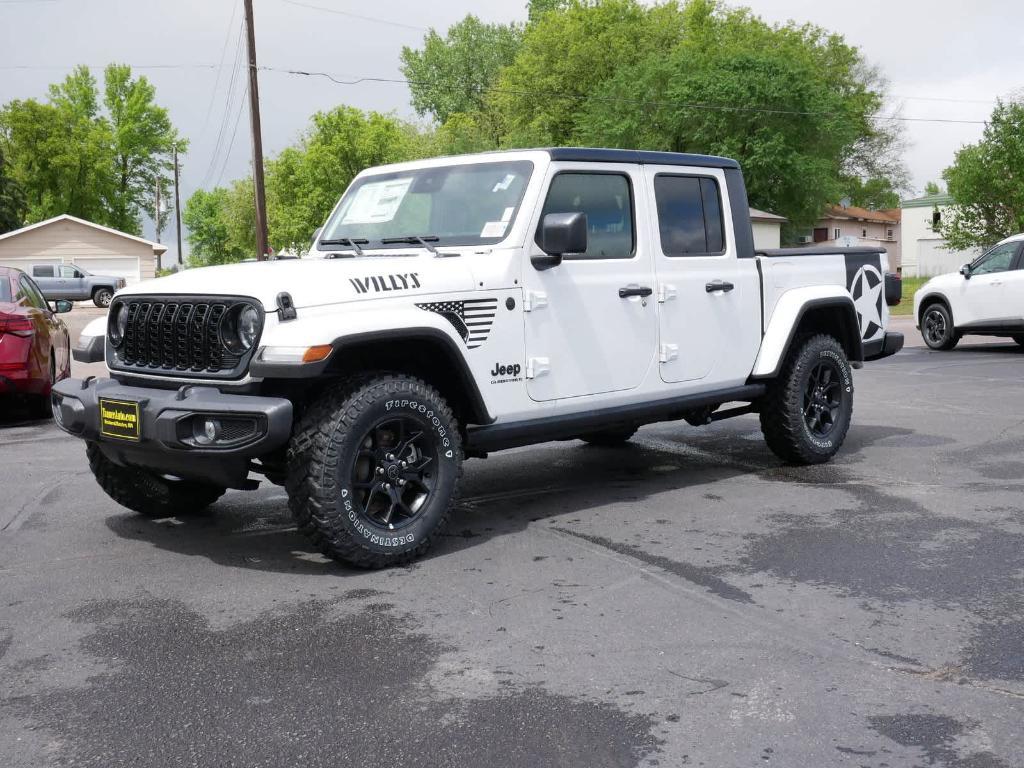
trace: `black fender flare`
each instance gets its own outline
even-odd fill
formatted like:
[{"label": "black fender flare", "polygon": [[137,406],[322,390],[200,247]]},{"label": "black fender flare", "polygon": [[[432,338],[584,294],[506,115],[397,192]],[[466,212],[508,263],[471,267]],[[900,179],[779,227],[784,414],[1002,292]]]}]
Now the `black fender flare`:
[{"label": "black fender flare", "polygon": [[843,346],[851,363],[862,363],[864,359],[864,343],[860,333],[860,327],[855,306],[852,298],[848,296],[833,296],[829,297],[809,300],[802,305],[789,331],[788,336],[773,370],[769,373],[757,376],[756,379],[770,379],[778,376],[782,366],[789,354],[798,330],[807,313],[824,309],[838,309],[844,316],[842,336],[838,339]]}]

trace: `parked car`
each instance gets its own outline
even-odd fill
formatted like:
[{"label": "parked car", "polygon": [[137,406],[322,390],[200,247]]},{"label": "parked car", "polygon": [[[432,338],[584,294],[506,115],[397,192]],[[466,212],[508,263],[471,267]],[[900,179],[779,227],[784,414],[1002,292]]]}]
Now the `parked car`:
[{"label": "parked car", "polygon": [[50,400],[51,386],[70,376],[70,340],[66,325],[55,314],[70,311],[72,307],[71,301],[57,300],[55,309],[51,308],[34,282],[21,270],[0,266],[0,395],[7,397],[18,395],[27,397],[33,416],[46,419],[51,415]]},{"label": "parked car", "polygon": [[86,326],[78,360],[105,360],[113,378],[65,381],[55,388],[54,408],[60,427],[85,441],[93,475],[112,499],[145,515],[164,516],[208,506],[228,488],[253,489],[252,469],[286,488],[300,529],[331,556],[366,568],[404,562],[423,553],[444,527],[458,494],[463,458],[540,442],[576,438],[605,447],[626,442],[643,423],[682,419],[697,425],[757,412],[768,446],[787,463],[827,462],[841,447],[853,416],[853,368],[899,351],[904,338],[887,330],[887,254],[883,248],[784,249],[755,252],[743,176],[733,159],[682,154],[577,148],[521,151],[433,159],[362,171],[349,187],[315,242],[321,258],[193,269],[120,291],[107,315]]},{"label": "parked car", "polygon": [[75,264],[45,264],[32,266],[32,277],[48,300],[60,300],[79,301],[92,300],[97,307],[105,308],[109,306],[115,292],[126,285],[125,279],[121,277],[93,275]]},{"label": "parked car", "polygon": [[914,314],[925,343],[934,350],[951,350],[964,335],[979,335],[1011,338],[1018,344],[1024,346],[1024,232],[1005,239],[970,263],[963,266],[959,272],[940,275],[926,282],[914,295]]}]

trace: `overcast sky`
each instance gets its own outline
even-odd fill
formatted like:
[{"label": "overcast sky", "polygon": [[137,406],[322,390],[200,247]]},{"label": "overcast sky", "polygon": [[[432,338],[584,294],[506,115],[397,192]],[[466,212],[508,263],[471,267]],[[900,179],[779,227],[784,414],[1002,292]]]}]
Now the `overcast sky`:
[{"label": "overcast sky", "polygon": [[[247,174],[250,161],[247,112],[240,112],[245,74],[240,66],[228,99],[232,68],[240,36],[242,0],[0,0],[0,104],[14,98],[45,97],[47,84],[62,78],[73,64],[86,63],[98,70],[111,61],[129,63],[150,78],[179,131],[192,142],[183,160],[182,202],[195,190]],[[750,0],[744,4],[769,21],[804,20],[840,33],[888,76],[893,111],[905,117],[981,121],[989,115],[995,98],[1024,88],[1024,4],[1018,0],[864,0],[846,3],[794,0]],[[361,77],[400,78],[398,56],[403,45],[418,46],[427,27],[443,30],[471,11],[487,21],[525,20],[525,4],[495,0],[374,0],[254,0],[258,56],[262,66],[329,73],[340,79]],[[272,156],[297,138],[313,112],[345,104],[413,117],[405,85],[388,83],[336,84],[324,78],[261,71],[260,83],[265,153]],[[917,191],[930,179],[938,179],[958,148],[979,138],[982,124],[907,122],[906,163]],[[164,241],[173,240],[173,230],[165,230]]]}]

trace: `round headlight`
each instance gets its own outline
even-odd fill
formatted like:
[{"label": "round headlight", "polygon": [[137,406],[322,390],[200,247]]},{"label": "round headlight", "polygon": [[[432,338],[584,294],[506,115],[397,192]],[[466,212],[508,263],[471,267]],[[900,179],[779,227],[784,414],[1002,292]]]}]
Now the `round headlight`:
[{"label": "round headlight", "polygon": [[117,303],[111,311],[112,315],[108,324],[108,334],[113,346],[118,347],[123,342],[127,328],[128,320],[128,315],[127,306],[123,303]]},{"label": "round headlight", "polygon": [[255,342],[259,331],[260,318],[259,313],[255,307],[247,304],[240,313],[237,324],[237,337],[240,344],[243,349],[247,350],[251,348]]}]

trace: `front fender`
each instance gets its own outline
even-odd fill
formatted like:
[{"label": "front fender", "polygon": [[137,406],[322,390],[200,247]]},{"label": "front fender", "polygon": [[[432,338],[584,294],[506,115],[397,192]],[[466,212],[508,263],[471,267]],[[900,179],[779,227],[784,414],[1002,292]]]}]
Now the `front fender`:
[{"label": "front fender", "polygon": [[[861,345],[856,311],[851,295],[841,286],[818,285],[791,289],[783,294],[776,303],[762,339],[761,347],[751,374],[751,378],[768,378],[777,375],[801,320],[807,312],[814,309],[836,307],[849,314],[847,319],[858,329],[856,336],[858,350]],[[862,352],[850,356],[853,361],[862,360]]]}]

